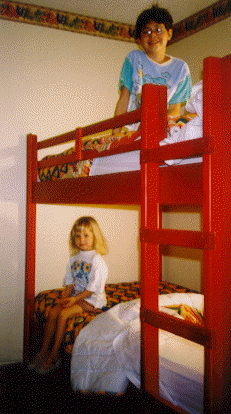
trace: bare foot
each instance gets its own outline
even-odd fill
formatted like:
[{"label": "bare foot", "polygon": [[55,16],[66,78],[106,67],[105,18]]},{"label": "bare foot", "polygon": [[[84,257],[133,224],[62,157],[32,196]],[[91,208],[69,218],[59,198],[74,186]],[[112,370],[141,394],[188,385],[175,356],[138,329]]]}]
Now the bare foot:
[{"label": "bare foot", "polygon": [[51,371],[60,365],[61,361],[58,357],[56,358],[55,358],[50,355],[48,359],[44,360],[42,363],[36,366],[36,372],[40,374],[45,374]]},{"label": "bare foot", "polygon": [[37,367],[39,365],[44,362],[46,358],[48,358],[49,353],[47,352],[42,352],[40,351],[36,356],[34,360],[31,363],[27,365],[28,369],[33,369]]}]

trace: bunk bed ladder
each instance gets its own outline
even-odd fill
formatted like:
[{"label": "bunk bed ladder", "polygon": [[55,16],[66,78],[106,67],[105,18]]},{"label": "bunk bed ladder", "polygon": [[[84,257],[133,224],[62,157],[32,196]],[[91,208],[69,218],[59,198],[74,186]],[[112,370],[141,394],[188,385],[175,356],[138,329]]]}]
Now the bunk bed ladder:
[{"label": "bunk bed ladder", "polygon": [[[231,103],[231,57],[222,58],[207,58],[204,62],[204,130],[202,139],[159,148],[159,140],[165,139],[166,129],[166,89],[162,87],[145,87],[142,95],[145,111],[142,112],[142,140],[141,163],[142,196],[141,207],[141,317],[142,389],[163,402],[159,394],[159,375],[158,330],[160,328],[198,343],[204,346],[205,358],[204,389],[204,413],[209,414],[228,412],[231,365],[230,361],[231,343],[231,313],[229,309],[231,301],[230,277],[231,271],[231,230],[229,186],[231,182],[231,153],[228,126],[231,121],[230,111]],[[203,289],[205,304],[205,321],[204,326],[190,324],[158,311],[158,298],[160,251],[162,245],[173,245],[204,250],[203,277]],[[185,152],[186,157],[203,155],[203,187],[202,191],[203,231],[199,232],[162,229],[159,178],[161,169],[159,165],[166,159],[182,158]],[[184,188],[179,203],[184,205],[188,202],[183,193],[187,190]],[[164,401],[177,412],[187,412]],[[226,100],[225,104],[221,98],[226,90]],[[222,122],[226,114],[227,126]],[[150,121],[150,111],[154,112]],[[197,204],[192,199],[190,204]],[[225,280],[228,286],[224,287]]]}]

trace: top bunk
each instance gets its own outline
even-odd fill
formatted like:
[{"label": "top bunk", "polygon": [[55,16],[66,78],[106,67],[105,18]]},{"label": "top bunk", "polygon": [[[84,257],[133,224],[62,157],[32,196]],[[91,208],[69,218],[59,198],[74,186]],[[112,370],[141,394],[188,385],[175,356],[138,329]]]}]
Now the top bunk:
[{"label": "top bunk", "polygon": [[[165,205],[184,204],[201,205],[203,200],[203,162],[187,163],[187,159],[202,157],[206,154],[212,154],[216,145],[218,164],[214,164],[215,168],[225,167],[227,160],[223,162],[219,159],[227,154],[227,148],[229,137],[224,141],[227,128],[223,121],[230,107],[231,79],[231,55],[221,58],[208,57],[204,60],[203,77],[203,137],[160,147],[159,142],[166,138],[167,130],[167,87],[154,85],[144,85],[142,95],[142,105],[138,110],[92,125],[85,127],[45,140],[38,142],[36,135],[28,134],[27,164],[28,199],[31,203],[64,204],[118,204],[123,205],[140,204],[142,192],[145,186],[142,182],[142,173],[138,167],[137,170],[85,177],[60,179],[54,181],[38,182],[38,168],[44,168],[58,164],[62,164],[117,155],[123,153],[137,153],[141,164],[154,163],[160,165],[159,172],[159,203]],[[129,143],[124,143],[115,148],[100,153],[95,150],[82,151],[82,138],[96,133],[134,123],[141,121],[141,130],[134,133],[134,139]],[[74,154],[48,158],[38,162],[38,154],[40,150],[73,141],[75,142]],[[185,159],[183,164],[166,166],[165,160]]]}]

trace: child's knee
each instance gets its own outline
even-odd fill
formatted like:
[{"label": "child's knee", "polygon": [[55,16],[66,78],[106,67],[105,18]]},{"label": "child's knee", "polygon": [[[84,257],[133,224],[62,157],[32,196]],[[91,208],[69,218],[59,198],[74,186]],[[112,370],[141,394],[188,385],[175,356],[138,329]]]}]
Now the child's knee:
[{"label": "child's knee", "polygon": [[60,308],[61,309],[58,305],[50,309],[48,316],[48,319],[55,320],[56,320],[57,317],[60,312]]},{"label": "child's knee", "polygon": [[68,317],[69,317],[69,313],[70,313],[68,308],[64,308],[60,310],[58,317],[59,320],[67,321]]}]

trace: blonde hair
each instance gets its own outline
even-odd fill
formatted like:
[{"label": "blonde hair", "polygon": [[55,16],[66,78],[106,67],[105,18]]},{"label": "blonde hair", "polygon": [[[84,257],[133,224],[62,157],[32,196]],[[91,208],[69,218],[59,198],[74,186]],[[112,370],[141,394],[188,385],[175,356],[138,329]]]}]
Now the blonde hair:
[{"label": "blonde hair", "polygon": [[98,224],[96,220],[92,217],[85,216],[87,217],[81,217],[75,221],[70,233],[69,242],[72,256],[73,255],[77,254],[79,251],[75,244],[75,235],[76,231],[80,231],[81,232],[85,230],[85,229],[89,229],[93,234],[94,238],[94,243],[93,247],[96,252],[102,255],[103,255],[107,254],[108,250],[106,242]]}]

